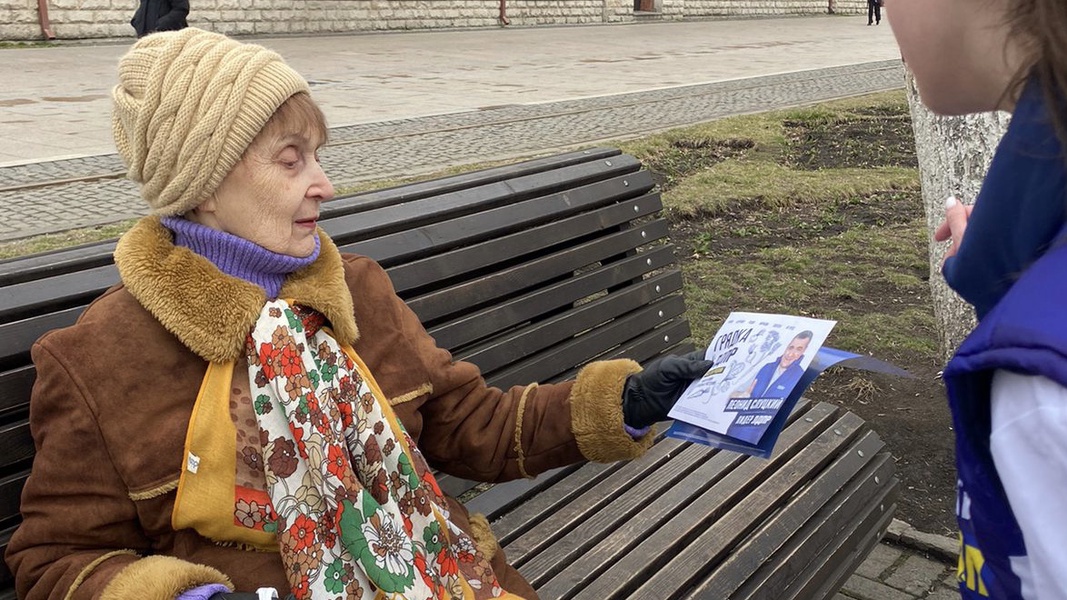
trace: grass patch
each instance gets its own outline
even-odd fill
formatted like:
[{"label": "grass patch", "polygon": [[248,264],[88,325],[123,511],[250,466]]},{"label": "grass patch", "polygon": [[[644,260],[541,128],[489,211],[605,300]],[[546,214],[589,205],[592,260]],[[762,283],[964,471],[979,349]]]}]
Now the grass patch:
[{"label": "grass patch", "polygon": [[884,190],[917,190],[919,186],[907,102],[902,92],[889,92],[817,105],[725,119],[696,126],[677,129],[622,144],[621,149],[640,158],[661,185],[665,207],[675,218],[694,218],[726,214],[744,210],[780,210],[800,204],[843,200]]},{"label": "grass patch", "polygon": [[52,251],[75,246],[112,239],[119,237],[135,223],[137,219],[131,219],[126,221],[95,227],[77,229],[59,233],[49,234],[18,240],[0,243],[0,259],[7,259],[32,254]]}]

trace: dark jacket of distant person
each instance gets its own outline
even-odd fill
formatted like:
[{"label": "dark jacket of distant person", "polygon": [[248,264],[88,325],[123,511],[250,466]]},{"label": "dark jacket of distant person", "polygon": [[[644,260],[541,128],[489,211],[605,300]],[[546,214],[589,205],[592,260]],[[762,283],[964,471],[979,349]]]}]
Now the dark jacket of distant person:
[{"label": "dark jacket of distant person", "polygon": [[180,30],[188,26],[186,19],[190,9],[189,0],[140,0],[140,4],[130,22],[139,37],[158,31]]}]

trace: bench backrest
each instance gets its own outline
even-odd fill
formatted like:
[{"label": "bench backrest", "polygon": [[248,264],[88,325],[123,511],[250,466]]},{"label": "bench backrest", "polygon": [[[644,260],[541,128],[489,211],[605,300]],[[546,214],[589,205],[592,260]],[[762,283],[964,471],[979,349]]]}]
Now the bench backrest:
[{"label": "bench backrest", "polygon": [[[657,216],[662,206],[651,177],[636,159],[609,148],[598,148],[337,199],[323,206],[321,224],[343,251],[372,256],[388,270],[396,288],[440,344],[459,358],[479,364],[488,382],[497,387],[570,378],[582,364],[598,358],[630,357],[643,363],[663,354],[688,350],[689,327],[684,315],[681,273],[674,267],[673,248],[665,242],[667,223]],[[114,241],[0,262],[0,553],[19,522],[18,500],[35,452],[28,426],[28,403],[34,376],[28,348],[46,331],[71,324],[90,301],[119,279],[111,258]],[[12,580],[5,566],[0,566],[0,600],[11,594]]]}]

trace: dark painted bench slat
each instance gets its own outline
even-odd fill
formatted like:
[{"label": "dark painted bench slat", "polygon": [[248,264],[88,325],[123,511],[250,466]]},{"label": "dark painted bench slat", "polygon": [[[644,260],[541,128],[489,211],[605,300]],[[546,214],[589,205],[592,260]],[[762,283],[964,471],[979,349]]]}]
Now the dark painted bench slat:
[{"label": "dark painted bench slat", "polygon": [[660,239],[666,235],[666,223],[657,221],[640,230],[632,229],[612,234],[501,270],[482,277],[414,298],[407,299],[409,305],[424,323],[434,323],[439,320],[462,311],[460,300],[477,305],[493,299],[508,296],[530,287],[537,282],[549,282],[601,260],[606,260],[641,246],[644,239],[651,241]]},{"label": "dark painted bench slat", "polygon": [[[665,491],[687,479],[688,475],[708,458],[712,451],[709,447],[689,444],[678,444],[678,451],[670,460],[647,471],[643,469],[645,461],[634,461],[629,473],[619,472],[628,476],[606,480],[508,545],[508,556],[520,566],[521,571],[535,586],[542,585],[593,547],[599,545],[629,519],[634,518],[655,522],[657,511],[655,507],[648,507]],[[609,549],[612,545],[609,540],[603,547]]]},{"label": "dark painted bench slat", "polygon": [[612,502],[628,488],[664,468],[685,451],[687,445],[673,439],[663,439],[647,452],[640,461],[632,461],[622,466],[612,466],[588,462],[563,485],[554,486],[544,491],[494,522],[494,530],[501,544],[507,547],[509,559],[517,566],[526,562],[537,552],[549,545],[558,537],[570,534],[570,529],[586,511],[598,509]]},{"label": "dark painted bench slat", "polygon": [[29,397],[35,378],[35,368],[31,365],[25,365],[0,374],[0,422],[7,422],[16,415],[27,411]]},{"label": "dark painted bench slat", "polygon": [[[114,282],[118,281],[117,267],[111,264],[59,276],[21,283],[2,288],[0,295],[0,322],[8,322],[20,319],[25,316],[66,307],[76,304],[86,304]],[[102,282],[110,282],[102,286]]]},{"label": "dark painted bench slat", "polygon": [[495,338],[490,342],[464,353],[465,359],[477,364],[487,373],[517,362],[527,356],[580,334],[603,326],[611,319],[620,318],[650,303],[657,295],[654,289],[657,284],[668,291],[681,289],[681,275],[677,272],[669,272],[585,304],[577,308],[520,329],[510,335]]},{"label": "dark painted bench slat", "polygon": [[[578,364],[582,364],[597,357],[603,348],[615,346],[629,341],[636,332],[646,331],[667,319],[681,315],[684,311],[684,305],[679,297],[670,297],[654,305],[614,321],[608,326],[602,327],[576,338],[549,351],[542,352],[522,362],[490,375],[489,379],[495,386],[497,381],[505,381],[512,385],[545,380]],[[661,311],[666,317],[659,317]]]},{"label": "dark painted bench slat", "polygon": [[465,502],[465,505],[471,513],[479,513],[491,518],[495,515],[511,509],[537,494],[542,490],[551,486],[561,479],[569,476],[585,466],[581,465],[573,465],[541,474],[535,479],[529,479],[515,480],[496,485],[477,496]]},{"label": "dark painted bench slat", "polygon": [[56,276],[112,263],[111,256],[117,242],[113,239],[32,255],[27,257],[0,261],[0,286],[7,286],[22,282]]},{"label": "dark painted bench slat", "polygon": [[[694,349],[691,343],[684,341],[690,334],[689,323],[683,319],[675,319],[659,327],[654,331],[638,337],[597,356],[595,360],[604,360],[622,358],[629,358],[641,364],[647,364],[668,354],[684,354]],[[581,367],[574,367],[553,376],[549,381],[558,381],[572,379],[576,376]],[[508,380],[491,376],[487,379],[493,385],[503,386],[509,384]]]},{"label": "dark painted bench slat", "polygon": [[[807,598],[826,598],[835,593],[853,573],[855,569],[879,542],[890,524],[896,508],[896,503],[889,500],[897,496],[896,485],[881,496],[878,505],[872,504],[865,517],[848,523],[839,537],[832,544],[832,553],[828,552],[821,563],[803,574],[807,579],[804,585],[784,596],[784,600],[793,600]],[[751,597],[758,598],[760,594],[756,593]]]},{"label": "dark painted bench slat", "polygon": [[[35,449],[30,432],[28,420],[21,420],[8,424],[0,425],[0,475],[5,475],[13,467],[19,465],[25,466],[34,455]],[[0,506],[7,506],[1,502]],[[1,518],[4,513],[0,513]]]},{"label": "dark painted bench slat", "polygon": [[[684,354],[694,350],[693,345],[686,340],[690,334],[689,322],[682,318],[677,318],[668,321],[653,331],[628,341],[617,348],[605,354],[598,356],[597,359],[631,358],[640,363],[645,364],[652,359],[667,354]],[[576,371],[563,373],[563,379],[571,378]]]},{"label": "dark painted bench slat", "polygon": [[[27,473],[19,473],[17,474],[0,477],[0,506],[18,505],[23,487],[26,481]],[[17,524],[18,520],[14,515],[5,519],[0,519],[0,529],[9,527]]]},{"label": "dark painted bench slat", "polygon": [[536,290],[469,315],[462,315],[453,320],[429,329],[439,344],[451,350],[528,320],[542,313],[545,306],[562,306],[578,301],[602,290],[609,289],[638,278],[651,271],[665,267],[673,261],[673,247],[665,245],[583,273],[567,280]]},{"label": "dark painted bench slat", "polygon": [[618,149],[602,147],[554,155],[482,170],[367,192],[335,200],[329,204],[329,211],[345,214],[387,205],[391,205],[432,196],[437,196],[501,181],[534,174],[543,173],[545,178],[561,183],[552,172],[559,168],[593,161],[614,160],[622,155]]},{"label": "dark painted bench slat", "polygon": [[[16,597],[13,587],[13,577],[5,561],[0,560],[0,587],[0,600],[14,600]],[[0,529],[0,556],[4,555],[11,537],[15,529],[15,526],[4,529]]]},{"label": "dark painted bench slat", "polygon": [[359,213],[331,217],[322,222],[323,229],[341,246],[368,237],[385,235],[431,222],[454,218],[553,193],[558,189],[578,187],[603,179],[637,171],[640,165],[633,157],[620,157],[607,167],[599,162],[583,163],[553,171],[549,180],[543,174],[531,175],[398,204],[390,204]]},{"label": "dark painted bench slat", "polygon": [[[500,261],[502,256],[522,256],[600,230],[608,231],[633,219],[653,214],[659,209],[658,203],[646,195],[635,199],[609,205],[595,211],[553,220],[548,224],[524,227],[514,232],[510,226],[491,239],[477,245],[460,248],[424,259],[416,260],[388,268],[396,290],[402,295],[411,290],[478,270]],[[466,234],[467,228],[475,224],[452,221],[447,221],[407,232],[408,236],[423,241],[448,235],[450,241]],[[344,251],[378,257],[398,254],[401,250],[392,250],[384,246],[390,236],[348,245]],[[499,210],[506,211],[498,217],[527,226],[530,221],[524,221],[522,212],[513,215],[510,206]],[[544,199],[527,202],[535,215],[543,207],[539,206]],[[575,206],[579,198],[559,198],[560,205]],[[397,244],[408,250],[416,241],[403,241]],[[462,220],[472,219],[482,215],[473,215]],[[456,232],[441,232],[445,227]],[[388,266],[395,261],[383,261]],[[589,210],[596,206],[582,206]]]},{"label": "dark painted bench slat", "polygon": [[58,312],[37,316],[7,324],[0,325],[0,368],[5,369],[10,367],[14,361],[20,361],[24,364],[29,357],[29,350],[33,343],[43,334],[53,329],[73,324],[84,309],[83,305]]},{"label": "dark painted bench slat", "polygon": [[[431,254],[435,256],[447,249],[490,240],[497,246],[515,247],[532,237],[530,233],[503,241],[500,237],[523,232],[547,223],[556,223],[566,219],[573,222],[569,229],[587,233],[596,229],[591,223],[592,217],[573,216],[578,213],[637,197],[646,198],[652,182],[646,172],[598,182],[574,189],[455,218],[438,219],[389,234],[369,236],[364,240],[343,245],[341,250],[374,257],[386,268],[402,263],[410,263]],[[632,219],[641,212],[648,214],[655,212],[658,202],[634,200],[633,204],[644,204],[647,208],[624,215],[616,204],[614,212],[618,224]],[[485,255],[471,248],[457,250],[456,255],[471,260],[493,258],[495,254]],[[422,284],[426,281],[415,274],[411,279],[397,278],[397,288],[403,290],[413,283]],[[452,269],[461,272],[471,269],[461,262]],[[406,264],[401,271],[419,268],[417,264]],[[540,247],[529,241],[530,251],[549,244],[544,241]],[[632,185],[633,180],[646,184],[640,187]],[[440,277],[429,277],[430,282]]]}]

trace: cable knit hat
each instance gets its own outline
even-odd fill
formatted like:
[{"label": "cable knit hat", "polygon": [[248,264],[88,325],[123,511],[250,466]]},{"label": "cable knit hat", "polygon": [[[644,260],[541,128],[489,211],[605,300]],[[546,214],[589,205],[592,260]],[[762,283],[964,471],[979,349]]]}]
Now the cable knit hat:
[{"label": "cable knit hat", "polygon": [[128,178],[141,184],[141,195],[158,215],[179,215],[193,209],[214,192],[277,108],[295,93],[310,91],[305,80],[276,53],[258,45],[238,42],[225,36],[193,28],[156,33],[140,39],[119,62],[119,83],[112,91],[113,104],[112,125],[116,145],[128,168]]}]

